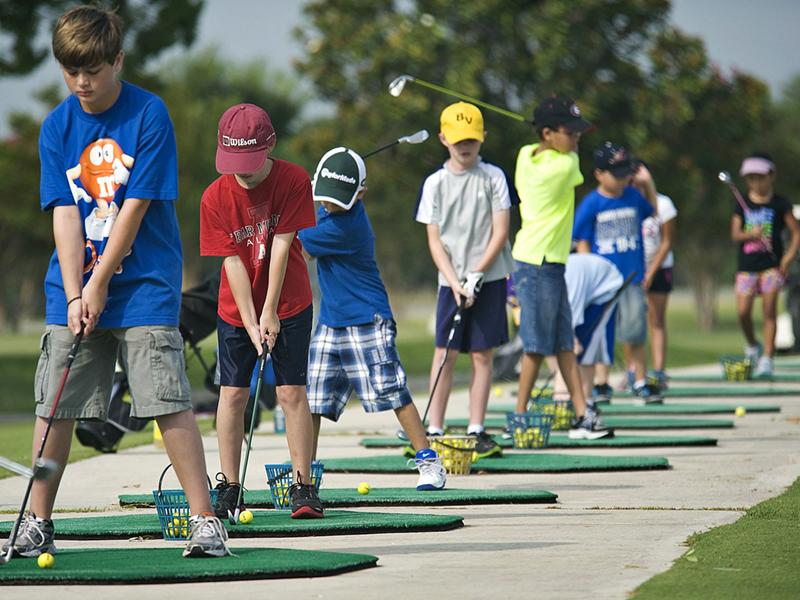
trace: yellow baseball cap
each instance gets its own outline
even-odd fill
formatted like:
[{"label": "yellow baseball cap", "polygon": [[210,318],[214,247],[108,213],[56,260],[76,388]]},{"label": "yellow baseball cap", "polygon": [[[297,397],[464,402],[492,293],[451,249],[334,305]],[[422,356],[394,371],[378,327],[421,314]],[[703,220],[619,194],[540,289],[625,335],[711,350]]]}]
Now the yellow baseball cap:
[{"label": "yellow baseball cap", "polygon": [[484,124],[482,114],[476,106],[463,102],[458,102],[448,106],[442,111],[440,119],[440,129],[448,143],[453,144],[469,139],[475,139],[484,142]]}]

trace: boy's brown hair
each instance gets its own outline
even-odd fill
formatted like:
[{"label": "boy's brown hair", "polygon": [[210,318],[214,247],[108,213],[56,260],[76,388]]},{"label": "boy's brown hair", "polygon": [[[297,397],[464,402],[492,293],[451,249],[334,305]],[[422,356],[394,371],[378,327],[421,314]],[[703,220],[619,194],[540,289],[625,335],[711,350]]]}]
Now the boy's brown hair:
[{"label": "boy's brown hair", "polygon": [[76,68],[96,66],[106,63],[113,64],[122,48],[123,35],[122,22],[116,13],[99,6],[81,5],[66,11],[57,21],[53,31],[52,40],[53,55],[62,66]]}]

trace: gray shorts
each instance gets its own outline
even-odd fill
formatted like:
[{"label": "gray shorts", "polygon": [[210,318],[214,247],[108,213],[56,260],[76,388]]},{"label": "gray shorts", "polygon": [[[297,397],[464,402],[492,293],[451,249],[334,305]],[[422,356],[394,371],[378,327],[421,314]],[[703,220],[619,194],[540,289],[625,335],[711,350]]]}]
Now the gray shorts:
[{"label": "gray shorts", "polygon": [[617,341],[637,345],[642,345],[646,343],[647,335],[647,324],[646,301],[643,288],[638,284],[631,284],[621,294],[618,303],[618,312],[616,334]]},{"label": "gray shorts", "polygon": [[[111,392],[117,356],[127,374],[132,398],[131,416],[145,418],[177,413],[192,408],[189,382],[186,376],[182,337],[177,328],[165,326],[140,326],[131,328],[97,329],[82,341],[69,373],[55,416],[60,419],[105,419]],[[64,326],[48,325],[41,341],[41,352],[35,376],[36,416],[48,417],[60,383],[74,335]]]}]

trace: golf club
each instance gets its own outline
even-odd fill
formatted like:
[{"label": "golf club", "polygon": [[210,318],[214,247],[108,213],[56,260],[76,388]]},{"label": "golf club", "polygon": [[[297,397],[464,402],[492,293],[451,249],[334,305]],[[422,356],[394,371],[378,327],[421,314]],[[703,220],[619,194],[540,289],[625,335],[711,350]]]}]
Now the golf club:
[{"label": "golf club", "polygon": [[255,425],[261,393],[264,368],[269,353],[268,346],[264,345],[260,359],[258,371],[254,402],[249,429],[246,449],[239,486],[235,510],[233,512],[228,511],[229,522],[233,525],[238,524],[240,513],[240,508],[243,496],[244,486]]},{"label": "golf club", "polygon": [[411,135],[401,137],[362,156],[365,160],[368,157],[372,156],[398,144],[404,143],[413,144],[418,144],[424,142],[429,138],[428,130],[422,129]]},{"label": "golf club", "polygon": [[[438,371],[433,384],[425,410],[421,420],[424,427],[431,404],[435,392],[449,353],[451,344],[457,328],[461,321],[466,299],[462,296],[459,302],[458,308],[454,316],[445,347],[445,353],[440,363]],[[397,438],[404,440],[409,439],[403,428],[397,431]]]},{"label": "golf club", "polygon": [[54,460],[41,458],[36,461],[33,469],[27,467],[0,455],[0,467],[17,474],[37,480],[45,480],[51,477],[58,469],[58,465]]},{"label": "golf club", "polygon": [[[718,177],[721,182],[727,186],[743,211],[745,215],[749,214],[751,212],[739,190],[733,182],[733,180],[729,172],[725,171],[720,171]],[[762,235],[760,239],[765,249],[767,249],[770,255],[774,260],[777,257],[767,241],[767,236]]]},{"label": "golf club", "polygon": [[[72,365],[76,356],[84,334],[84,327],[81,323],[81,328],[78,334],[76,334],[67,356],[66,364],[51,408],[47,423],[36,457],[34,461],[34,465],[38,465],[41,460],[43,465],[48,463],[42,460],[43,453],[60,400]],[[18,515],[10,536],[8,550],[5,556],[0,556],[0,564],[4,564],[10,561],[14,552],[14,547],[26,506],[27,506],[35,477],[31,476],[28,481],[28,483]],[[54,466],[58,469],[58,464]]]},{"label": "golf club", "polygon": [[403,91],[407,83],[411,82],[474,104],[511,118],[517,121],[531,123],[533,122],[520,114],[488,103],[476,98],[430,82],[405,74],[394,79],[389,85],[389,93],[395,97],[399,97]]}]

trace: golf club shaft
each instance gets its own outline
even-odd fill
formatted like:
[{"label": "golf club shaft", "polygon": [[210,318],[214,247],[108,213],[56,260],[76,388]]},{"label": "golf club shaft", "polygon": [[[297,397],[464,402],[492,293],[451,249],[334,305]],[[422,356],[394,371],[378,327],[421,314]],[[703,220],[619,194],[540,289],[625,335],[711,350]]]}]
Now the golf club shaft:
[{"label": "golf club shaft", "polygon": [[414,82],[428,88],[460,99],[493,111],[521,122],[526,122],[527,120],[523,115],[488,103],[474,97],[417,78],[413,78]]},{"label": "golf club shaft", "polygon": [[432,387],[429,397],[422,419],[423,428],[428,414],[438,383],[447,360],[451,344],[455,334],[456,329],[461,321],[465,302],[465,298],[462,296],[459,301],[459,304],[451,326],[445,347],[445,351]]},{"label": "golf club shaft", "polygon": [[368,153],[363,155],[362,158],[365,159],[369,157],[379,153],[396,145],[400,143],[400,139],[397,139]]},{"label": "golf club shaft", "polygon": [[[725,183],[728,187],[742,209],[745,216],[751,212],[739,190],[732,181],[726,181]],[[767,242],[766,236],[762,235],[760,239],[766,248],[770,248]],[[770,256],[774,259],[776,259],[775,251],[769,249]]]},{"label": "golf club shaft", "polygon": [[[58,406],[72,365],[76,356],[84,334],[84,327],[81,323],[81,329],[74,339],[71,347],[68,353],[66,364],[51,408],[47,423],[34,463],[42,458],[44,450],[55,415]],[[34,480],[33,473],[29,479],[19,512],[9,540],[9,549],[5,558],[6,562],[10,559],[13,554],[15,544],[22,518],[30,496]]]},{"label": "golf club shaft", "polygon": [[268,353],[266,345],[262,352],[259,366],[253,407],[249,429],[246,450],[243,464],[241,477],[239,483],[239,489],[235,511],[237,511],[241,503],[243,495],[244,485],[252,442],[257,413],[259,406],[264,369]]}]

